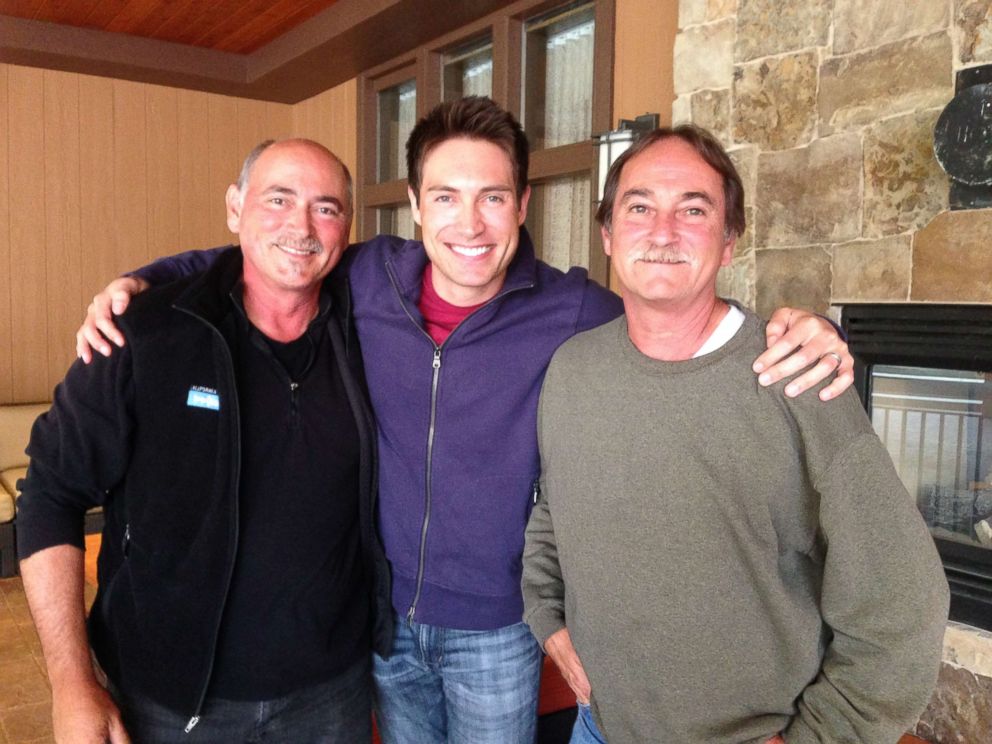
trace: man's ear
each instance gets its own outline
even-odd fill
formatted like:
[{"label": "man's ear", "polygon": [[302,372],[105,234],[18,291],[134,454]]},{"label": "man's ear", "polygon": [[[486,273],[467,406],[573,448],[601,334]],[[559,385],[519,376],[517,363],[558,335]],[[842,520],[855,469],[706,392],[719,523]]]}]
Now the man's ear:
[{"label": "man's ear", "polygon": [[531,194],[531,188],[529,185],[525,187],[520,199],[518,218],[518,226],[523,225],[526,220],[529,201]]},{"label": "man's ear", "polygon": [[417,225],[422,227],[422,223],[418,197],[410,186],[408,185],[407,191],[413,217],[414,220]]},{"label": "man's ear", "polygon": [[227,224],[230,231],[236,234],[240,233],[240,218],[242,206],[241,193],[236,184],[231,184],[227,190],[225,199],[226,203],[227,219]]},{"label": "man's ear", "polygon": [[611,234],[605,225],[600,227],[604,253],[608,256],[612,256],[611,238]]},{"label": "man's ear", "polygon": [[731,234],[729,238],[725,241],[720,266],[729,266],[734,256],[736,244],[738,238],[736,234]]}]

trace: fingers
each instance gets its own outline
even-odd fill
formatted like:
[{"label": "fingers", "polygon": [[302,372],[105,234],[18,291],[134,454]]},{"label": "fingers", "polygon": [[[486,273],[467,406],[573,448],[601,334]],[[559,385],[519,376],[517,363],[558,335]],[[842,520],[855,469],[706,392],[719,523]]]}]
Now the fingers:
[{"label": "fingers", "polygon": [[112,717],[108,723],[108,728],[109,740],[111,744],[131,744],[131,740],[125,728],[118,712],[115,716]]},{"label": "fingers", "polygon": [[839,371],[833,381],[819,392],[819,398],[825,401],[836,397],[854,383],[854,376],[853,369]]},{"label": "fingers", "polygon": [[89,364],[92,360],[92,354],[91,347],[83,334],[82,327],[75,333],[76,343],[76,353],[78,358],[82,360],[85,364]]},{"label": "fingers", "polygon": [[110,356],[112,349],[111,342],[121,348],[125,343],[124,337],[114,322],[114,316],[119,315],[127,308],[132,295],[143,290],[148,285],[143,282],[129,277],[123,277],[112,282],[101,292],[95,295],[87,310],[86,318],[76,334],[76,355],[86,363],[91,363],[93,349],[104,356]]},{"label": "fingers", "polygon": [[[824,380],[834,373],[838,366],[835,358],[831,356],[824,356],[813,366],[787,384],[784,391],[787,397],[795,397]],[[821,399],[825,400],[832,396],[825,398],[821,394]]]},{"label": "fingers", "polygon": [[[788,318],[792,325],[782,336],[770,343],[769,348],[757,358],[752,368],[759,373],[759,383],[766,386],[801,372],[800,376],[788,383],[784,393],[791,398],[796,396],[835,374],[835,379],[819,393],[822,400],[826,400],[835,397],[853,383],[853,358],[850,354],[846,343],[839,336],[835,328],[826,319],[800,311],[789,311]],[[766,334],[770,339],[775,337],[774,330]],[[777,311],[776,316],[782,315],[783,311]]]},{"label": "fingers", "polygon": [[767,322],[765,331],[766,335],[766,344],[769,348],[787,331],[794,313],[793,309],[788,307],[783,307],[774,311],[771,317]]}]

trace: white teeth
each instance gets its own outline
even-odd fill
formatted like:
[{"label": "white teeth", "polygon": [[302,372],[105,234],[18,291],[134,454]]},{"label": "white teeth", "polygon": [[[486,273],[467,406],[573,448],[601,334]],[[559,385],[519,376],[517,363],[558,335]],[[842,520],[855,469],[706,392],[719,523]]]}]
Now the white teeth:
[{"label": "white teeth", "polygon": [[294,255],[305,256],[316,254],[317,250],[294,248],[294,247],[278,244],[277,247],[283,251]]},{"label": "white teeth", "polygon": [[474,257],[482,255],[488,251],[492,250],[492,246],[468,246],[450,245],[451,249],[460,255],[470,257]]}]

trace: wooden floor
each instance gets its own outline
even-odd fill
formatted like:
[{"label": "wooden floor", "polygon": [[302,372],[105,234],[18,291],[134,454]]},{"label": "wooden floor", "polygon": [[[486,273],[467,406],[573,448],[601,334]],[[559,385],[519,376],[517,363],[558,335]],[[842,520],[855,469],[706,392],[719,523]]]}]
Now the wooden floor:
[{"label": "wooden floor", "polygon": [[[0,744],[49,744],[53,743],[51,723],[51,695],[39,641],[29,613],[21,578],[0,579]],[[96,558],[99,548],[99,535],[87,536],[85,600],[88,608],[96,594]]]}]

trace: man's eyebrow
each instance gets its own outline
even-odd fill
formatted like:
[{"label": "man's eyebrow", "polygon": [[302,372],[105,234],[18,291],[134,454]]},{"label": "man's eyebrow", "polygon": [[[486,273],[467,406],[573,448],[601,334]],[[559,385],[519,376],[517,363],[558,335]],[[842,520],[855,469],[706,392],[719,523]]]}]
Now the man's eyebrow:
[{"label": "man's eyebrow", "polygon": [[[500,192],[513,192],[514,188],[509,185],[490,185],[479,188],[479,193]],[[452,186],[444,185],[437,185],[435,186],[428,186],[426,189],[427,192],[445,192],[456,193],[460,190]]]},{"label": "man's eyebrow", "polygon": [[[276,193],[291,196],[297,196],[297,191],[289,187],[278,185],[274,185],[265,189],[263,193],[268,194]],[[317,196],[313,201],[319,203],[331,203],[335,205],[340,209],[345,208],[340,198],[329,194]]]},{"label": "man's eyebrow", "polygon": [[631,188],[624,192],[620,201],[624,202],[632,198],[639,197],[646,198],[651,196],[650,190],[643,188]]},{"label": "man's eyebrow", "polygon": [[706,192],[698,191],[692,191],[686,192],[682,195],[682,200],[688,200],[699,199],[714,207],[717,206],[716,202],[712,196]]},{"label": "man's eyebrow", "polygon": [[270,193],[276,193],[288,195],[296,195],[296,191],[293,189],[288,187],[277,185],[273,185],[264,189],[263,193],[267,194]]}]

